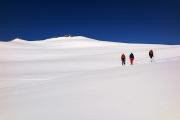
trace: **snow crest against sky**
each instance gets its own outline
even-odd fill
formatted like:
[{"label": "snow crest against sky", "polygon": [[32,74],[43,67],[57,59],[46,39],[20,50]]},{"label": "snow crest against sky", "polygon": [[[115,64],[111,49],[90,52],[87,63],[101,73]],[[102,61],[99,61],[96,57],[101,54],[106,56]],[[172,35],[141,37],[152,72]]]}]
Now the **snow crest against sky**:
[{"label": "snow crest against sky", "polygon": [[80,35],[103,40],[118,41],[126,42],[147,43],[179,44],[180,44],[180,1],[176,0],[116,0],[99,1],[91,0],[26,0],[16,0],[12,1],[8,0],[0,0],[0,41],[7,41],[18,37],[23,39],[32,40],[44,39],[56,36],[61,36],[65,34]]}]

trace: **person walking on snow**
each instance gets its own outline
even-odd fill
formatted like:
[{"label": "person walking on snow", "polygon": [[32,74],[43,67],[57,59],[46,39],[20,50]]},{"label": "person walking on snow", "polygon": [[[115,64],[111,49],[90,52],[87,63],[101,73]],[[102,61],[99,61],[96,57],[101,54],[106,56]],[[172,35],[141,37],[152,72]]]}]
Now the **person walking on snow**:
[{"label": "person walking on snow", "polygon": [[133,53],[132,52],[129,56],[130,61],[131,65],[133,65],[134,57]]},{"label": "person walking on snow", "polygon": [[121,56],[122,65],[125,65],[126,64],[125,60],[126,62],[126,58],[124,52]]},{"label": "person walking on snow", "polygon": [[152,63],[153,56],[154,58],[153,50],[150,50],[149,52],[149,56],[151,60]]}]

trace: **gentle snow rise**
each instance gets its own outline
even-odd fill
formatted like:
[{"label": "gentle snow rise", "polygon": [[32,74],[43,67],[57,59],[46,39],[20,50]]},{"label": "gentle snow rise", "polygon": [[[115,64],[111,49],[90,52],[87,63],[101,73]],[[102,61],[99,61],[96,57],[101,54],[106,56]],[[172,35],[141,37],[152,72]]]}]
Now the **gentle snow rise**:
[{"label": "gentle snow rise", "polygon": [[[18,39],[13,40],[9,42],[0,42],[0,120],[180,120],[180,45],[137,44],[120,43],[96,40],[81,36],[76,36],[74,37],[62,37],[36,41],[29,41]],[[126,65],[122,66],[121,61],[121,55],[123,52],[126,56]],[[132,51],[134,55],[134,64],[130,66],[129,55]],[[149,51],[151,48],[154,52],[154,59],[152,63],[149,57]]]}]

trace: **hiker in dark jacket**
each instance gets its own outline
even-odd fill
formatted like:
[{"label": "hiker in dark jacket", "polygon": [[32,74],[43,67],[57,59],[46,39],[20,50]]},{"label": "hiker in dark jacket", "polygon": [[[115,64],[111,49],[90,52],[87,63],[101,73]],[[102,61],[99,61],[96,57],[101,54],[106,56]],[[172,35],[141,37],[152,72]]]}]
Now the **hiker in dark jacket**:
[{"label": "hiker in dark jacket", "polygon": [[126,59],[125,54],[122,54],[121,57],[122,65],[125,65],[126,63]]},{"label": "hiker in dark jacket", "polygon": [[151,60],[151,63],[154,56],[153,50],[150,50],[149,52],[149,56]]},{"label": "hiker in dark jacket", "polygon": [[133,65],[134,57],[133,53],[132,52],[129,56],[130,61],[131,65]]}]

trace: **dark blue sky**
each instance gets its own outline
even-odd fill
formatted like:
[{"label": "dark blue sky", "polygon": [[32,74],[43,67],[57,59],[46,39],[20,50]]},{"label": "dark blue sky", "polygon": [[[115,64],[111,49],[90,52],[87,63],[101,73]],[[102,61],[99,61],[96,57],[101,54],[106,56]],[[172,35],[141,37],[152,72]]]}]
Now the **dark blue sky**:
[{"label": "dark blue sky", "polygon": [[56,36],[62,36],[66,34],[78,35],[85,36],[102,40],[119,41],[125,42],[148,43],[178,44],[180,44],[180,0],[113,0],[102,1],[90,0],[21,0],[0,0],[0,41],[7,41],[18,37],[23,39],[32,40],[44,39]]}]

